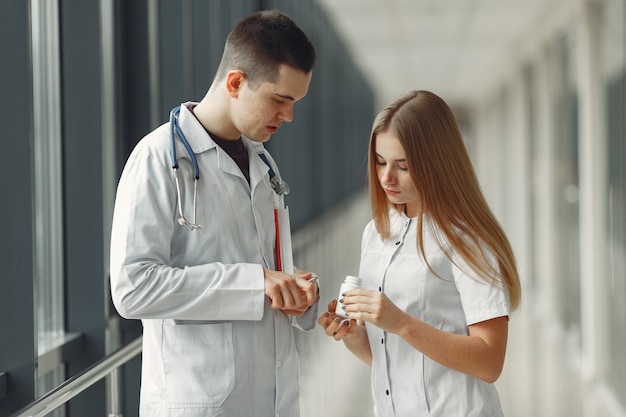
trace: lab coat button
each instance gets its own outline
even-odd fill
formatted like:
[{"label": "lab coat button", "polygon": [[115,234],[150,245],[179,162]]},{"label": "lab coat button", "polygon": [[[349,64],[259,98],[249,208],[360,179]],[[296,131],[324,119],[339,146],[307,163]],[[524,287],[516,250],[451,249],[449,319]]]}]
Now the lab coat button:
[{"label": "lab coat button", "polygon": [[276,363],[276,367],[279,368],[282,366],[282,361],[278,360]]},{"label": "lab coat button", "polygon": [[384,344],[384,339],[385,338],[381,339],[381,344]]},{"label": "lab coat button", "polygon": [[386,395],[389,396],[390,392],[387,388],[386,393]]},{"label": "lab coat button", "polygon": [[400,241],[398,241],[394,244],[397,245],[398,245],[402,242]]}]

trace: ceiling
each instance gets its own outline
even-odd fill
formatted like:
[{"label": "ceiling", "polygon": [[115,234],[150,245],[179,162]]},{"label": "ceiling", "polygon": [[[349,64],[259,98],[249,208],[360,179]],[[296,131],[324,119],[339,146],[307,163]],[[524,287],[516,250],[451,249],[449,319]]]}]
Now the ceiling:
[{"label": "ceiling", "polygon": [[433,91],[454,107],[460,107],[476,99],[484,91],[525,37],[530,33],[541,14],[554,1],[540,0],[318,0],[351,50],[354,58],[371,82],[380,105],[388,103],[407,91],[414,89],[424,89]]}]

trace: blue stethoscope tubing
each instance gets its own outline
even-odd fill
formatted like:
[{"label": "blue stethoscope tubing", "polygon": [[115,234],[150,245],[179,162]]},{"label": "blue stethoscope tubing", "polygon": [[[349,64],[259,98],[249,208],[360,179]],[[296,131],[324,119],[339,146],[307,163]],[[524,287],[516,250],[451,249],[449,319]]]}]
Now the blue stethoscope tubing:
[{"label": "blue stethoscope tubing", "polygon": [[[196,223],[197,188],[200,176],[198,163],[196,157],[179,124],[178,119],[180,112],[180,106],[175,106],[170,113],[170,125],[171,139],[170,150],[171,162],[177,190],[179,216],[178,221],[180,225],[190,230],[199,229],[203,226]],[[183,215],[181,193],[177,171],[179,167],[178,164],[176,150],[176,135],[184,146],[193,165],[195,170],[194,189],[194,198],[193,223],[189,222]],[[271,186],[278,196],[289,194],[289,185],[276,175],[267,157],[264,153],[259,153],[259,156],[268,167]]]},{"label": "blue stethoscope tubing", "polygon": [[199,180],[200,177],[199,172],[199,166],[197,160],[193,151],[181,129],[178,122],[178,118],[180,111],[180,106],[176,106],[170,113],[171,146],[171,153],[172,169],[178,169],[177,157],[176,153],[175,140],[176,135],[177,135],[185,147],[194,166],[195,172],[195,179]]},{"label": "blue stethoscope tubing", "polygon": [[[196,222],[197,193],[197,187],[200,176],[198,163],[194,153],[179,125],[178,118],[180,111],[180,106],[176,106],[170,113],[170,125],[171,139],[170,154],[177,192],[179,216],[178,221],[180,225],[190,230],[200,229],[202,226]],[[177,134],[184,146],[194,166],[195,171],[193,203],[193,222],[189,222],[184,216],[182,206],[182,198],[177,171],[179,167],[176,154],[176,138]]]}]

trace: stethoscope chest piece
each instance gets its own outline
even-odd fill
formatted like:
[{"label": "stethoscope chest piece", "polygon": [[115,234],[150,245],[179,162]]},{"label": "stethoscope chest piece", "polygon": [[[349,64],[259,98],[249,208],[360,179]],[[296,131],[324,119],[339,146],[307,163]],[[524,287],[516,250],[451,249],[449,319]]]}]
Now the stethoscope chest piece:
[{"label": "stethoscope chest piece", "polygon": [[258,155],[267,166],[269,170],[269,174],[270,182],[272,188],[277,195],[282,196],[289,194],[290,190],[288,183],[282,180],[275,172],[266,155],[262,152],[258,154]]},{"label": "stethoscope chest piece", "polygon": [[275,176],[270,180],[273,190],[280,196],[281,196],[289,194],[290,190],[290,188],[287,182],[282,180],[276,176]]}]

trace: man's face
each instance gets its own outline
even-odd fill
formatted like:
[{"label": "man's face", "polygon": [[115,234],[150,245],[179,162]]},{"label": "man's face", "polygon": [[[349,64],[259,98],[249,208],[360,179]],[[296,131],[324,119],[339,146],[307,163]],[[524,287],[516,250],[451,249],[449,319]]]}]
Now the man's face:
[{"label": "man's face", "polygon": [[250,139],[257,142],[265,142],[269,140],[272,134],[276,133],[283,123],[292,121],[294,104],[306,95],[311,79],[312,73],[306,74],[300,70],[281,64],[279,68],[279,79],[275,82],[264,82],[254,90],[250,88],[248,80],[244,78],[239,89],[233,113],[233,121],[238,131]]}]

